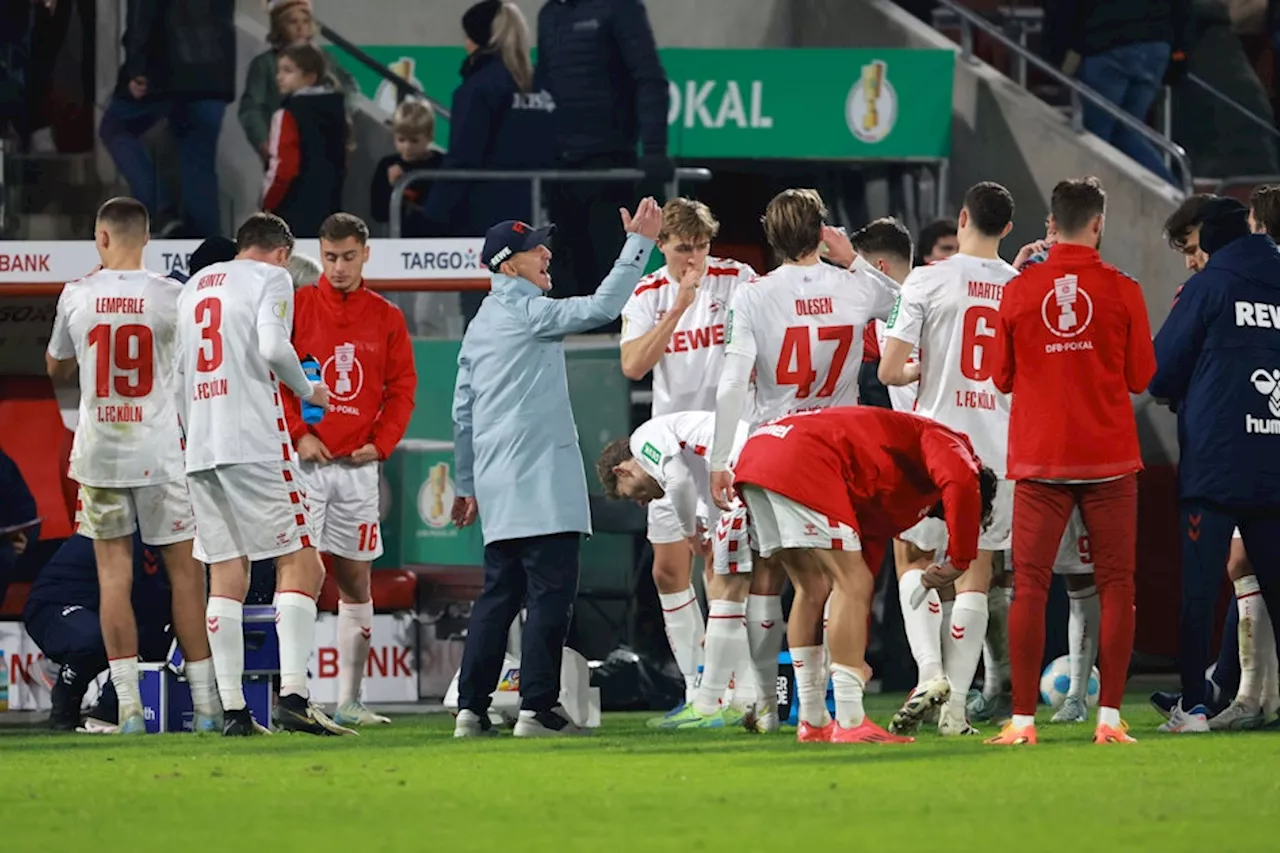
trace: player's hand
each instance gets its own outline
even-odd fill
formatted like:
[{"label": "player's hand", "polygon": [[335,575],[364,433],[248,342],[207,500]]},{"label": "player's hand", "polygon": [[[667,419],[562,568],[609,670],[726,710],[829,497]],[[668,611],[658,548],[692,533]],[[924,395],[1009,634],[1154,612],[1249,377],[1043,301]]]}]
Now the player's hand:
[{"label": "player's hand", "polygon": [[962,570],[957,568],[948,561],[941,565],[932,565],[926,571],[922,579],[922,586],[926,589],[940,589],[950,585],[962,574]]},{"label": "player's hand", "polygon": [[919,381],[921,372],[921,362],[916,362],[910,362],[904,365],[902,372],[903,377],[905,377],[907,386]]},{"label": "player's hand", "polygon": [[326,412],[329,410],[330,396],[329,388],[322,382],[314,382],[312,394],[306,398],[306,402],[321,408]]},{"label": "player's hand", "polygon": [[727,471],[713,471],[711,477],[711,491],[713,500],[717,507],[724,511],[729,511],[732,505],[733,497],[733,478],[732,473]]},{"label": "player's hand", "polygon": [[29,541],[25,532],[21,531],[16,531],[9,536],[15,555],[20,557],[25,551]]},{"label": "player's hand", "polygon": [[673,307],[674,311],[681,312],[689,308],[696,301],[698,288],[704,273],[704,268],[700,265],[689,264],[680,280]]},{"label": "player's hand", "polygon": [[1023,246],[1019,251],[1013,263],[1015,269],[1021,271],[1029,262],[1032,257],[1038,253],[1047,250],[1049,243],[1045,240],[1037,240]]},{"label": "player's hand", "polygon": [[651,197],[645,197],[639,204],[634,215],[628,213],[625,208],[619,208],[625,233],[636,234],[655,241],[660,231],[662,218],[661,209],[655,200]]},{"label": "player's hand", "polygon": [[362,464],[378,460],[379,453],[375,445],[371,443],[366,443],[351,454],[350,458],[353,463]]},{"label": "player's hand", "polygon": [[824,225],[821,230],[822,242],[825,246],[825,256],[846,269],[851,266],[856,258],[856,254],[848,237],[839,230],[831,226]]},{"label": "player's hand", "polygon": [[144,76],[138,76],[131,79],[128,84],[128,88],[131,95],[135,100],[140,100],[146,96],[148,89],[148,79]]},{"label": "player's hand", "polygon": [[404,173],[404,169],[399,164],[393,164],[387,168],[387,177],[389,185],[394,186]]},{"label": "player's hand", "polygon": [[453,503],[451,511],[451,518],[454,525],[459,528],[464,528],[475,522],[478,514],[478,509],[475,497],[456,497]]},{"label": "player's hand", "polygon": [[692,553],[696,557],[701,557],[705,560],[711,560],[713,556],[713,552],[712,543],[707,530],[700,522],[693,535],[685,539]]},{"label": "player's hand", "polygon": [[297,442],[295,448],[301,460],[308,462],[323,464],[329,463],[333,459],[327,446],[316,435],[308,433],[300,438]]}]

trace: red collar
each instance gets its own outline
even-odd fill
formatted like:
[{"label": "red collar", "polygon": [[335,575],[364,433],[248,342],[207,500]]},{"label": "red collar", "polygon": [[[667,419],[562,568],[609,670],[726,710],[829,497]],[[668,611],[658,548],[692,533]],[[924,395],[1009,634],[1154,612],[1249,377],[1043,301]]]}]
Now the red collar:
[{"label": "red collar", "polygon": [[1083,245],[1056,243],[1049,248],[1049,260],[1054,261],[1076,262],[1076,263],[1101,260],[1097,249]]},{"label": "red collar", "polygon": [[344,292],[337,289],[330,283],[326,276],[322,275],[317,282],[317,287],[322,295],[328,300],[336,302],[345,302],[350,298],[356,297],[361,294],[366,290],[363,280],[356,288],[348,292]]}]

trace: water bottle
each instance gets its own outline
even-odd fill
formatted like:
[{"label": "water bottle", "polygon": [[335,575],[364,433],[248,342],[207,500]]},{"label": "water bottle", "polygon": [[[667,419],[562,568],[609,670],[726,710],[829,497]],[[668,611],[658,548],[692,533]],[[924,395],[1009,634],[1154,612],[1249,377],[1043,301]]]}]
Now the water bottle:
[{"label": "water bottle", "polygon": [[[301,400],[301,413],[304,423],[311,425],[319,423],[324,415],[324,408]],[[314,356],[308,355],[300,362],[306,377],[315,384],[321,381],[321,365]]]}]

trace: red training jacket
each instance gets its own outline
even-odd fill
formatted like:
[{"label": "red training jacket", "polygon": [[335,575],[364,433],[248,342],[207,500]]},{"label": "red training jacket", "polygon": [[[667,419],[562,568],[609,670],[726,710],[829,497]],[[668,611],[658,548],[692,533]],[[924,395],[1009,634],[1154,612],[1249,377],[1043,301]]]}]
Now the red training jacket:
[{"label": "red training jacket", "polygon": [[293,345],[300,359],[312,354],[322,365],[322,378],[331,391],[330,408],[321,422],[311,427],[301,420],[299,399],[282,385],[281,392],[290,433],[295,444],[308,431],[319,437],[334,458],[348,456],[367,442],[376,445],[380,460],[386,460],[406,432],[413,410],[417,381],[412,347],[402,312],[395,306],[363,285],[346,295],[337,290],[322,276],[316,286],[300,288],[295,295]]},{"label": "red training jacket", "polygon": [[1101,260],[1096,250],[1081,245],[1055,244],[1046,261],[1030,266],[1005,286],[997,324],[992,378],[999,391],[1012,394],[1007,471],[1008,479],[1101,480],[1136,473],[1142,466],[1136,423],[1129,394],[1145,390],[1156,369],[1155,355],[1145,303],[1139,283]]},{"label": "red training jacket", "polygon": [[736,488],[749,483],[782,495],[855,529],[863,539],[894,537],[918,522],[941,500],[950,539],[949,548],[954,566],[963,570],[976,558],[982,511],[977,461],[967,437],[934,421],[911,414],[873,407],[852,406],[802,413],[778,419],[756,430],[744,447],[733,470]]}]

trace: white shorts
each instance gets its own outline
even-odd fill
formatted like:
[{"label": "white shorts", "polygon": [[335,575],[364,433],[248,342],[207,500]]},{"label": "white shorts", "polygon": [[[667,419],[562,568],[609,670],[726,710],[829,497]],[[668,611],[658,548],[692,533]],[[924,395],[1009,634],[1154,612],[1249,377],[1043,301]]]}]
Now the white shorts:
[{"label": "white shorts", "polygon": [[945,523],[941,518],[926,517],[910,528],[900,534],[895,538],[910,543],[923,552],[940,552],[944,557],[948,543],[948,535]]},{"label": "white shorts", "polygon": [[685,538],[682,533],[674,506],[667,497],[651,501],[647,506],[647,539],[652,544],[665,544],[683,542]]},{"label": "white shorts", "polygon": [[301,489],[291,462],[284,460],[277,462],[240,463],[189,473],[188,483],[197,524],[194,551],[196,558],[207,564],[244,557],[254,560],[270,559],[313,546],[315,541]]},{"label": "white shorts", "polygon": [[348,559],[372,562],[383,554],[379,517],[379,463],[374,461],[359,465],[336,462],[321,464],[299,461],[296,468],[305,493],[305,501],[312,528],[316,532],[319,550]]},{"label": "white shorts", "polygon": [[792,548],[807,549],[861,551],[861,542],[856,532],[847,524],[833,521],[824,515],[782,495],[749,484],[742,487],[759,553],[766,559],[779,550]]},{"label": "white shorts", "polygon": [[718,575],[733,575],[751,573],[753,565],[750,537],[750,528],[747,522],[747,510],[741,499],[736,496],[730,511],[720,513],[713,536],[713,572]]},{"label": "white shorts", "polygon": [[129,537],[137,530],[145,544],[159,547],[190,540],[196,535],[196,525],[185,479],[173,482],[139,487],[105,487],[81,486],[77,497],[76,532],[90,539],[105,540]]},{"label": "white shorts", "polygon": [[1242,539],[1242,536],[1238,527],[1233,529],[1232,539]]},{"label": "white shorts", "polygon": [[1059,575],[1085,575],[1093,573],[1089,539],[1080,514],[1078,506],[1069,518],[1053,568],[1053,573]]},{"label": "white shorts", "polygon": [[1002,479],[998,483],[992,511],[991,522],[988,528],[979,534],[979,550],[1002,551],[1011,549],[1012,537],[1014,482]]}]

